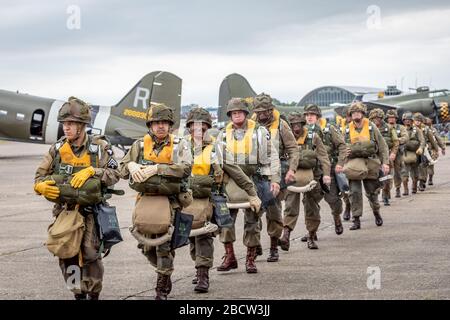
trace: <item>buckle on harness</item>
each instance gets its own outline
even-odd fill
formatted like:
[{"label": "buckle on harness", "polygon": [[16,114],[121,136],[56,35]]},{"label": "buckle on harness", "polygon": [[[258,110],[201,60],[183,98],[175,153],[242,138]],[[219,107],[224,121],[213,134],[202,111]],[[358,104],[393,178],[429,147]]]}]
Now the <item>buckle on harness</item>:
[{"label": "buckle on harness", "polygon": [[73,173],[73,166],[71,165],[61,165],[59,169],[59,173],[61,174],[65,174],[70,175]]}]

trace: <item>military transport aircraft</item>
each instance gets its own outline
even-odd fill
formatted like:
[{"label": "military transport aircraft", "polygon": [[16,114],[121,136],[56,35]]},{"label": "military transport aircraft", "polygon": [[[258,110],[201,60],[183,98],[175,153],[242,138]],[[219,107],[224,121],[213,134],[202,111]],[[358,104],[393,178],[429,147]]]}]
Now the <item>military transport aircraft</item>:
[{"label": "military transport aircraft", "polygon": [[404,94],[392,97],[388,97],[364,102],[368,107],[368,109],[379,108],[383,109],[385,112],[390,109],[397,109],[400,118],[404,112],[420,112],[425,116],[431,118],[435,124],[446,122],[450,122],[449,110],[448,105],[450,102],[450,91],[446,89],[434,90],[430,91],[428,87],[418,87],[415,93]]},{"label": "military transport aircraft", "polygon": [[[376,108],[381,108],[385,111],[392,109],[397,109],[400,117],[405,111],[416,112],[420,112],[425,116],[432,118],[434,123],[450,122],[450,118],[448,105],[450,102],[450,91],[445,89],[431,91],[426,87],[416,88],[417,93],[390,96],[374,100],[364,101],[365,95],[356,95],[355,101],[361,100],[366,104],[369,110]],[[234,73],[225,77],[220,86],[219,93],[219,105],[218,116],[219,126],[227,121],[226,110],[227,102],[233,97],[241,97],[246,99],[251,103],[256,93],[252,88],[246,78],[239,74]],[[341,115],[345,104],[333,104],[327,107],[321,106],[323,117],[335,122],[336,114]],[[304,106],[294,106],[296,107],[277,106],[276,108],[285,116],[294,111],[302,111]],[[378,95],[378,92],[367,96],[372,97]]]},{"label": "military transport aircraft", "polygon": [[[169,72],[155,71],[144,76],[116,105],[108,106],[91,105],[92,121],[88,128],[89,133],[106,135],[110,140],[112,144],[121,147],[131,145],[135,139],[143,136],[147,131],[145,123],[146,110],[150,104],[163,103],[174,108],[176,122],[173,129],[179,128],[181,109],[181,90],[182,80],[177,76]],[[34,96],[26,94],[0,90],[0,140],[5,140],[49,144],[56,142],[63,134],[62,125],[57,123],[57,114],[64,101]]]},{"label": "military transport aircraft", "polygon": [[[229,100],[233,97],[239,97],[244,98],[251,103],[257,94],[252,88],[246,78],[239,74],[234,73],[225,77],[220,86],[219,93],[218,125],[220,126],[227,122],[228,118],[226,114],[226,107]],[[287,117],[291,113],[295,111],[300,112],[303,110],[304,106],[276,106],[277,110],[281,113],[282,116]],[[324,118],[331,119],[335,119],[335,114],[334,109],[330,107],[331,108],[322,108],[322,114]]]}]

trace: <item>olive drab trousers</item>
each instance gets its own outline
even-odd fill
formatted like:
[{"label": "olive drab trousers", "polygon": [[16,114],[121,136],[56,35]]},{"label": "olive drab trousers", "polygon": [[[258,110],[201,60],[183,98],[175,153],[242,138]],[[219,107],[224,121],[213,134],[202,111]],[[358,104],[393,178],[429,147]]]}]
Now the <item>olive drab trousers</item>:
[{"label": "olive drab trousers", "polygon": [[100,293],[102,289],[102,285],[104,270],[100,252],[100,241],[93,214],[87,214],[85,217],[85,228],[81,245],[81,257],[78,255],[72,258],[66,259],[59,259],[59,264],[67,286],[69,287],[74,294],[91,293]]},{"label": "olive drab trousers", "polygon": [[362,186],[364,186],[365,194],[368,200],[373,212],[379,212],[380,208],[378,197],[381,186],[379,181],[376,179],[367,179],[363,180],[349,180],[350,190],[350,197],[352,216],[355,217],[361,217],[363,213],[363,203]]},{"label": "olive drab trousers", "polygon": [[[316,232],[320,224],[321,217],[320,216],[320,207],[319,203],[323,198],[323,193],[321,189],[320,184],[317,184],[315,188],[308,192],[303,194],[302,203],[303,201],[305,219],[306,229],[310,232]],[[285,200],[285,204],[284,217],[283,224],[291,230],[295,228],[298,218],[300,211],[300,204],[301,194],[288,191],[287,192]]]}]

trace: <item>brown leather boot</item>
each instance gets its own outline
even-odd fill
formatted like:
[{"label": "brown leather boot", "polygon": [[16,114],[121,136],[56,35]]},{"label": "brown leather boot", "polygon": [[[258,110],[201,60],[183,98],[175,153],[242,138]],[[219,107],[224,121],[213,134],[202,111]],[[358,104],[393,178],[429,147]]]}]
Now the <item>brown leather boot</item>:
[{"label": "brown leather boot", "polygon": [[[307,242],[308,240],[309,234],[307,234],[303,236],[300,240],[303,242]],[[318,241],[317,234],[315,234],[313,241],[314,239],[314,241]]]},{"label": "brown leather boot", "polygon": [[256,254],[256,247],[249,247],[247,248],[246,265],[246,272],[249,273],[257,273],[257,270],[255,262]]},{"label": "brown leather boot", "polygon": [[404,178],[403,183],[403,190],[404,188],[403,196],[405,196],[409,195],[408,182],[407,178],[406,181]]},{"label": "brown leather boot", "polygon": [[419,185],[418,187],[419,191],[423,192],[424,190],[425,192],[426,184],[424,180],[419,180]]},{"label": "brown leather boot", "polygon": [[360,219],[359,217],[354,217],[353,221],[353,225],[348,229],[350,230],[357,230],[361,228]]},{"label": "brown leather boot", "polygon": [[226,243],[224,244],[225,250],[225,255],[224,255],[222,264],[216,269],[219,271],[228,271],[232,269],[236,269],[238,266],[234,251],[233,243],[229,242],[231,243]]},{"label": "brown leather boot", "polygon": [[375,217],[375,222],[377,226],[381,226],[383,225],[383,221],[381,216],[379,212],[377,211],[373,212],[373,213]]},{"label": "brown leather boot", "polygon": [[412,182],[412,193],[415,194],[417,193],[417,185],[418,181],[417,179],[413,179]]},{"label": "brown leather boot", "polygon": [[309,235],[307,241],[307,247],[310,249],[318,249],[318,245],[314,242],[314,237],[315,239],[316,232],[309,232]]},{"label": "brown leather boot", "polygon": [[88,293],[87,296],[87,300],[99,300],[99,295],[101,294],[97,293]]},{"label": "brown leather boot", "polygon": [[351,208],[350,204],[347,204],[346,202],[345,209],[343,214],[343,218],[345,221],[349,221],[350,220],[351,212]]},{"label": "brown leather boot", "polygon": [[271,242],[270,251],[269,255],[267,259],[267,262],[276,262],[279,260],[278,247],[278,241],[279,239],[275,237],[271,237]]},{"label": "brown leather boot", "polygon": [[433,185],[433,175],[429,175],[428,184],[428,185],[432,186],[430,185]]},{"label": "brown leather boot", "polygon": [[262,256],[263,254],[263,250],[261,245],[258,245],[256,248],[256,256]]},{"label": "brown leather boot", "polygon": [[279,239],[278,244],[279,244],[281,249],[285,251],[288,251],[290,246],[290,235],[291,229],[290,231],[289,227],[285,226],[283,230],[283,234],[281,238]]},{"label": "brown leather boot", "polygon": [[196,269],[196,274],[192,280],[192,284],[196,284],[198,283],[198,279],[199,273],[198,269]]},{"label": "brown leather boot", "polygon": [[161,275],[163,274],[158,273],[157,280],[157,284],[155,290],[156,293],[155,300],[167,300],[167,296],[169,291],[170,293],[169,287],[170,285],[170,290],[171,288],[171,284],[169,285],[170,279],[170,276],[166,275]]},{"label": "brown leather boot", "polygon": [[334,218],[335,228],[335,232],[337,235],[341,235],[343,232],[344,231],[342,223],[340,216],[341,215],[334,215],[333,218]]},{"label": "brown leather boot", "polygon": [[75,301],[76,300],[87,300],[87,295],[86,293],[82,293],[80,294],[74,294]]},{"label": "brown leather boot", "polygon": [[398,188],[396,188],[396,192],[395,196],[396,198],[400,198],[401,196],[400,187]]},{"label": "brown leather boot", "polygon": [[195,286],[194,291],[201,293],[207,293],[209,288],[209,268],[207,267],[198,267],[197,271],[198,277],[198,284]]}]

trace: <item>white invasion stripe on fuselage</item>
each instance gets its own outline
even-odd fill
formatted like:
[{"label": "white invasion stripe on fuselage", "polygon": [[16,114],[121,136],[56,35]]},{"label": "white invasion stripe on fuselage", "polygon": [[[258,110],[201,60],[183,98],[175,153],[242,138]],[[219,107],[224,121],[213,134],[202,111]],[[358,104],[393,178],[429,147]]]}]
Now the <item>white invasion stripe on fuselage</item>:
[{"label": "white invasion stripe on fuselage", "polygon": [[99,106],[99,110],[97,114],[93,125],[93,129],[98,129],[94,131],[100,131],[100,134],[105,135],[106,133],[106,125],[111,113],[111,107],[109,106]]},{"label": "white invasion stripe on fuselage", "polygon": [[52,104],[49,112],[45,130],[45,143],[48,144],[52,144],[56,142],[58,134],[59,124],[57,120],[59,110],[64,103],[64,101],[55,100]]}]

